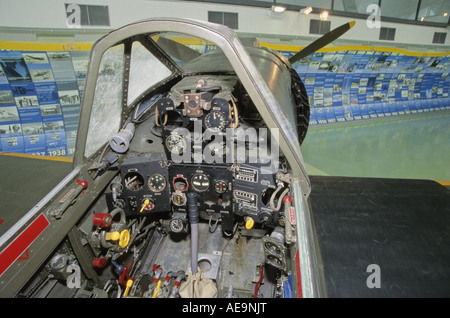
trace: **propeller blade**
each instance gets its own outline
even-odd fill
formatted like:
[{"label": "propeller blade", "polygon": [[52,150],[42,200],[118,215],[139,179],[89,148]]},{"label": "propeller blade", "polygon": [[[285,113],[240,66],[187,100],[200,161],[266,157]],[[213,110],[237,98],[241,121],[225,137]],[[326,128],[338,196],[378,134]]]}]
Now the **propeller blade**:
[{"label": "propeller blade", "polygon": [[338,38],[353,27],[355,25],[355,21],[351,21],[340,26],[329,32],[310,44],[290,58],[289,61],[292,64],[309,55],[315,52]]},{"label": "propeller blade", "polygon": [[158,46],[159,46],[166,52],[170,55],[179,60],[187,63],[188,62],[201,55],[200,53],[184,45],[172,40],[163,37],[159,37],[157,41]]}]

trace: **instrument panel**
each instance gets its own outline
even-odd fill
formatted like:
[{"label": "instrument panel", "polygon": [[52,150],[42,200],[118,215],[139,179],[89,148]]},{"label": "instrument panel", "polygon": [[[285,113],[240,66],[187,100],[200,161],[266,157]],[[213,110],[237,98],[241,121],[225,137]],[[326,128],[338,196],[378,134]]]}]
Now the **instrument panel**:
[{"label": "instrument panel", "polygon": [[202,164],[178,164],[167,160],[165,154],[155,154],[131,153],[121,166],[121,176],[120,193],[115,200],[109,195],[109,207],[122,207],[129,216],[139,216],[162,212],[169,216],[173,213],[187,215],[187,193],[192,192],[197,192],[199,211],[222,218],[227,218],[232,220],[236,217],[245,217],[249,216],[257,223],[263,223],[269,225],[275,225],[281,216],[279,210],[274,210],[270,202],[274,192],[282,193],[279,182],[277,182],[275,175],[266,171],[265,166],[255,163],[248,163],[235,165],[225,164],[206,165]]},{"label": "instrument panel", "polygon": [[129,216],[144,215],[148,213],[165,212],[170,211],[171,207],[170,202],[170,190],[167,181],[169,176],[167,162],[167,158],[165,154],[139,153],[130,153],[120,167],[121,177],[121,182],[120,186],[121,192],[115,199],[112,195],[108,203],[110,206],[123,208]]},{"label": "instrument panel", "polygon": [[[174,231],[179,230],[182,223],[186,223],[187,207],[187,194],[192,191],[197,193],[199,211],[210,217],[215,215],[215,220],[221,218],[231,231],[236,218],[250,217],[257,223],[262,223],[276,227],[281,214],[273,208],[277,193],[281,193],[287,185],[276,180],[274,172],[267,173],[267,167],[257,163],[240,163],[221,160],[211,162],[207,160],[208,156],[225,159],[230,148],[224,144],[223,139],[227,128],[236,128],[239,120],[236,99],[232,94],[235,81],[227,77],[216,79],[214,83],[207,79],[204,83],[203,89],[198,89],[201,78],[194,76],[182,79],[168,94],[161,95],[154,102],[155,109],[154,124],[159,130],[159,139],[162,145],[156,154],[149,148],[148,152],[128,152],[120,168],[121,183],[114,185],[115,195],[110,195],[108,205],[123,208],[129,216],[136,216],[163,213],[171,219],[170,228]],[[193,128],[195,124],[200,125],[202,138],[207,131],[213,138],[199,144]],[[199,161],[195,156],[198,146],[202,146],[202,157]],[[188,135],[179,134],[176,128],[184,128]],[[174,154],[184,156],[182,160],[175,160]]]},{"label": "instrument panel", "polygon": [[228,169],[228,165],[219,165],[211,166],[192,164],[172,164],[169,172],[169,176],[172,181],[172,202],[174,205],[174,211],[179,212],[187,212],[186,202],[185,197],[188,192],[192,191],[198,193],[198,201],[199,209],[208,213],[232,213],[232,172]]}]

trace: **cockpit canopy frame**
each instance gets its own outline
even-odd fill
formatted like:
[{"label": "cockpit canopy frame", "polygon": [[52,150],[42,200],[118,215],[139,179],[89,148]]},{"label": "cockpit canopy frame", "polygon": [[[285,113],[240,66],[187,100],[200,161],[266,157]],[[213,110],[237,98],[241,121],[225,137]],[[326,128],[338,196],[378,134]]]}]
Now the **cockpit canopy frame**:
[{"label": "cockpit canopy frame", "polygon": [[[104,36],[92,47],[81,108],[76,148],[74,156],[74,166],[84,164],[100,154],[110,137],[122,128],[136,101],[128,99],[130,77],[130,52],[126,52],[128,46],[124,44],[130,41],[134,42],[144,38],[164,32],[174,32],[187,34],[215,44],[224,54],[269,129],[278,129],[280,150],[285,156],[289,164],[289,169],[293,178],[299,181],[302,194],[308,197],[311,188],[304,164],[296,129],[282,109],[274,94],[266,83],[250,55],[233,30],[225,26],[196,20],[173,18],[154,18],[125,26]],[[163,69],[168,69],[167,76],[163,76],[158,82],[149,84],[150,89],[169,81],[175,77],[183,74],[184,70],[153,41],[140,41],[154,55]],[[116,65],[107,65],[104,57],[123,45],[124,54],[122,58],[112,55]],[[103,132],[100,123],[107,128],[107,133]],[[101,87],[102,81],[107,82],[109,86]],[[146,90],[140,94],[145,94]]]}]

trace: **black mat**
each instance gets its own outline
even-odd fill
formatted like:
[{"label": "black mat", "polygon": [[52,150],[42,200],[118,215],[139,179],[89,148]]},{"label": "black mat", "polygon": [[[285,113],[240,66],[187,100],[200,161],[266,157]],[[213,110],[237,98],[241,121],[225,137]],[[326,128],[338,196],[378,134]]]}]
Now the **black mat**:
[{"label": "black mat", "polygon": [[0,155],[1,178],[0,183],[0,235],[2,235],[31,209],[61,181],[72,169],[72,163],[68,162],[20,157],[14,156]]},{"label": "black mat", "polygon": [[[450,191],[436,182],[423,180],[410,180],[325,177],[311,176],[312,188],[311,203],[321,251],[328,297],[450,297]],[[368,268],[371,264],[378,264],[380,288],[369,288],[367,283],[376,283],[376,269]]]}]

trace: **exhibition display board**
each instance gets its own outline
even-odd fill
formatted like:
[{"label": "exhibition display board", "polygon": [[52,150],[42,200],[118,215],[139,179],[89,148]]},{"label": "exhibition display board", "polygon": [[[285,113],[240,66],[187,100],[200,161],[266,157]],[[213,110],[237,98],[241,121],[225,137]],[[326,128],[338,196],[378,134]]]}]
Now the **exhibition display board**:
[{"label": "exhibition display board", "polygon": [[[385,48],[359,47],[335,47],[321,50],[297,62],[294,66],[305,85],[309,98],[311,113],[310,126],[360,120],[367,120],[384,117],[450,109],[449,89],[450,85],[450,54],[426,53],[417,53]],[[48,45],[46,50],[45,44],[13,44],[6,42],[0,43],[0,106],[0,151],[51,156],[71,156],[74,152],[80,106],[89,58],[89,45],[78,47],[74,45]],[[297,49],[278,45],[275,49],[288,58],[297,52]],[[211,49],[210,45],[191,44],[191,47],[204,53]],[[274,49],[273,45],[260,44]]]}]

